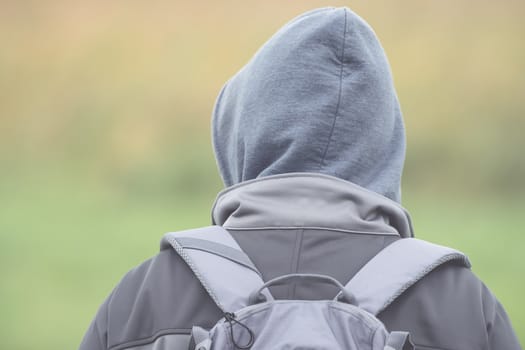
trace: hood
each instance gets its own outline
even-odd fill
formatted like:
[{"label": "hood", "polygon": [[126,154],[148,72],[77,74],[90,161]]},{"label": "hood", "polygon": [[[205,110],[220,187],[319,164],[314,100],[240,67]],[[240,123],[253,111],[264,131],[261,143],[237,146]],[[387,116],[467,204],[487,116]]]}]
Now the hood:
[{"label": "hood", "polygon": [[321,8],[304,13],[287,23],[262,46],[245,66],[225,83],[220,92],[213,110],[212,137],[216,159],[224,184],[230,186],[245,181],[271,175],[298,172],[307,172],[331,175],[354,183],[400,203],[400,183],[405,154],[405,138],[403,121],[388,62],[381,45],[370,26],[348,8]]}]

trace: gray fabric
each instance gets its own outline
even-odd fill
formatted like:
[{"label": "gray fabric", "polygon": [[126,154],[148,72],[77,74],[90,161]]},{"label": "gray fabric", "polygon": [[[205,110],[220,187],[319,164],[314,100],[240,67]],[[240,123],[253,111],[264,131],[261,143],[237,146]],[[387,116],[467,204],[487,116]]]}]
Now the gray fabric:
[{"label": "gray fabric", "polygon": [[192,337],[195,344],[199,344],[208,339],[209,339],[209,332],[202,328],[197,326],[193,326],[192,329],[191,337]]},{"label": "gray fabric", "polygon": [[212,339],[212,349],[236,350],[234,343],[241,345],[248,344],[251,338],[245,326],[252,331],[254,343],[249,350],[288,349],[320,349],[343,350],[383,350],[385,345],[388,334],[381,322],[362,310],[351,305],[334,301],[285,301],[281,300],[252,306],[237,312],[235,320],[241,323],[230,323],[225,320],[219,323],[210,332]]},{"label": "gray fabric", "polygon": [[235,249],[225,245],[207,240],[190,237],[181,237],[179,238],[175,238],[178,243],[185,249],[195,249],[204,251],[221,256],[222,257],[231,260],[248,268],[249,268],[258,274],[260,273],[253,264],[247,255],[243,252],[241,250]]},{"label": "gray fabric", "polygon": [[388,62],[382,47],[369,25],[348,8],[324,8],[305,13],[286,24],[262,46],[242,69],[225,83],[218,96],[213,112],[212,130],[214,151],[221,175],[226,186],[269,175],[294,172],[310,172],[328,174],[350,181],[399,202],[400,198],[400,181],[405,155],[405,138],[403,121]]},{"label": "gray fabric", "polygon": [[211,349],[211,341],[210,339],[206,339],[196,345],[195,348],[195,350],[207,350]]},{"label": "gray fabric", "polygon": [[[190,268],[196,277],[219,308],[224,312],[233,312],[247,305],[250,294],[264,283],[255,267],[248,268],[244,264],[240,264],[234,260],[216,254],[212,254],[204,250],[185,249],[177,240],[191,238],[195,241],[197,239],[208,241],[212,244],[219,244],[241,252],[239,246],[227,231],[217,226],[169,233],[164,236],[161,244],[162,250],[169,244]],[[261,291],[268,300],[274,299],[267,290]],[[250,266],[254,264],[250,262]]]},{"label": "gray fabric", "polygon": [[409,333],[396,331],[390,333],[387,339],[385,349],[383,350],[413,350],[414,348],[412,343],[410,342]]},{"label": "gray fabric", "polygon": [[[212,210],[212,219],[215,224],[231,229],[257,229],[273,227],[303,227],[331,229],[367,234],[387,234],[405,237],[413,237],[413,230],[409,214],[404,208],[397,203],[353,183],[332,176],[312,173],[291,173],[269,176],[244,182],[225,189],[218,194]],[[299,207],[301,215],[297,213]]]},{"label": "gray fabric", "polygon": [[461,265],[469,268],[470,264],[467,257],[456,250],[413,238],[404,238],[391,244],[380,252],[373,258],[346,284],[346,288],[350,291],[355,298],[358,306],[375,315],[381,312],[406,290],[438,266],[447,262],[455,260]]},{"label": "gray fabric", "polygon": [[210,226],[176,232],[168,233],[164,236],[160,243],[160,249],[171,249],[171,244],[166,238],[171,237],[177,238],[186,237],[190,236],[190,238],[207,240],[211,242],[222,244],[240,251],[240,248],[236,241],[225,231],[222,227],[214,225],[215,226]]},{"label": "gray fabric", "polygon": [[168,334],[158,338],[154,341],[147,344],[140,345],[136,346],[127,347],[126,350],[188,350],[188,345],[190,340],[190,336],[185,334]]},{"label": "gray fabric", "polygon": [[[399,239],[398,236],[373,234],[367,235],[329,230],[294,228],[296,229],[279,229],[275,228],[262,230],[229,230],[232,235],[261,272],[265,282],[274,278],[291,273],[312,273],[326,275],[333,277],[343,284],[347,283],[368,260],[389,244]],[[331,299],[339,292],[338,288],[329,284],[306,284],[293,282],[286,285],[269,286],[272,296],[278,299],[300,299],[304,300]]]}]

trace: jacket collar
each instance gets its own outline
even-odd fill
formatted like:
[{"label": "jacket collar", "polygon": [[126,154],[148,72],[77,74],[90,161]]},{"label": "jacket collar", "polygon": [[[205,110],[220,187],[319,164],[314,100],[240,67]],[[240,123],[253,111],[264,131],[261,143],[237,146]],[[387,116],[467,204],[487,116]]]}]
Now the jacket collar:
[{"label": "jacket collar", "polygon": [[328,175],[313,173],[288,173],[259,178],[243,182],[227,188],[218,194],[212,210],[212,223],[230,229],[292,228],[296,227],[325,229],[367,234],[383,234],[398,235],[402,237],[413,237],[413,229],[408,212],[397,203],[383,196],[350,182]]}]

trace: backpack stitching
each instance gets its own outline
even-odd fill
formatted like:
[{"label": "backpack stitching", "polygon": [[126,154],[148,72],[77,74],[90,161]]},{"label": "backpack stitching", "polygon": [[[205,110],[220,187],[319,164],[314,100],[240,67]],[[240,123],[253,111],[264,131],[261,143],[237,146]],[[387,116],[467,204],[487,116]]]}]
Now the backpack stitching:
[{"label": "backpack stitching", "polygon": [[226,311],[224,307],[208,284],[205,279],[200,272],[200,271],[193,262],[193,261],[182,246],[180,245],[174,237],[168,237],[168,241],[173,247],[177,252],[189,266],[194,273],[194,274],[201,283],[204,288],[213,300],[222,311]]},{"label": "backpack stitching", "polygon": [[378,314],[386,308],[409,288],[437,267],[447,262],[458,259],[462,260],[467,266],[471,266],[468,260],[464,255],[455,252],[446,255],[437,260],[422,271],[412,279],[399,288],[395,294],[384,303],[382,307],[378,310],[376,314]]}]

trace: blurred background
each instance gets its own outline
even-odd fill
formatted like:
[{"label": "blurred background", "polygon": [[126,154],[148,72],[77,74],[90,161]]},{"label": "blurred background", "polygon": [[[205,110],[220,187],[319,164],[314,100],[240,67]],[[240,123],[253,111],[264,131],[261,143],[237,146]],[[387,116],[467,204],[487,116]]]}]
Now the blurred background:
[{"label": "blurred background", "polygon": [[212,152],[209,129],[212,106],[220,88],[280,26],[303,11],[326,5],[350,6],[373,26],[389,57],[406,122],[408,145],[402,204],[411,212],[418,237],[459,248],[470,256],[475,273],[494,291],[508,311],[521,341],[525,344],[525,267],[524,252],[525,166],[524,150],[525,110],[525,1],[414,0],[392,1],[223,1],[219,2],[159,1],[0,1],[0,338],[5,349],[76,349],[99,305],[126,271],[156,253],[162,233],[210,224],[210,209],[217,192],[222,188]]}]

